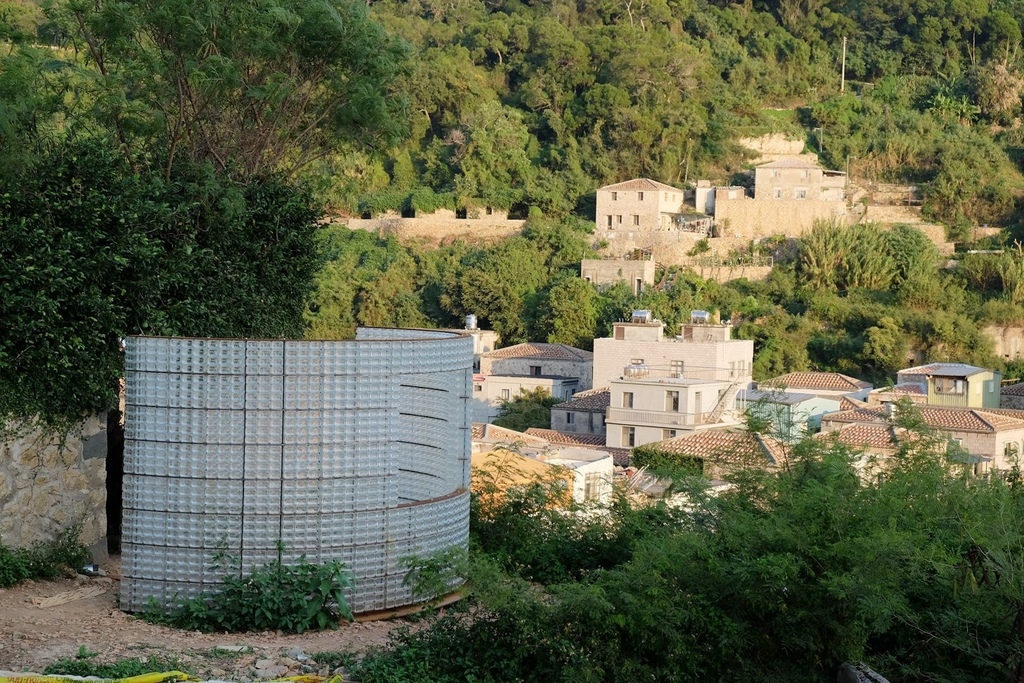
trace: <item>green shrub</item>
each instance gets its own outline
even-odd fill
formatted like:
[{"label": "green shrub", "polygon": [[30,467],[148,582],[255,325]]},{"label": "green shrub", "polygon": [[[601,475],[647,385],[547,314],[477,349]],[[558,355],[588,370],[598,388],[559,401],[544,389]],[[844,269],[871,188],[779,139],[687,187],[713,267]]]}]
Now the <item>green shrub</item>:
[{"label": "green shrub", "polygon": [[35,544],[27,548],[11,548],[0,543],[0,588],[10,587],[29,579],[51,580],[62,576],[67,569],[76,570],[89,561],[89,552],[79,541],[80,525],[73,525],[59,534],[54,540]]},{"label": "green shrub", "polygon": [[93,661],[99,654],[89,651],[83,644],[74,658],[64,657],[46,667],[42,673],[48,675],[94,677],[106,679],[120,679],[157,672],[180,671],[190,673],[177,658],[151,656],[144,660],[136,659],[122,659],[108,664],[104,664]]},{"label": "green shrub", "polygon": [[231,632],[278,630],[294,633],[336,628],[341,617],[353,618],[342,591],[352,586],[350,574],[342,562],[332,561],[321,564],[309,563],[303,554],[296,565],[285,565],[279,559],[254,570],[246,577],[226,575],[219,591],[186,600],[168,611],[155,602],[143,616],[149,621],[187,630]]}]

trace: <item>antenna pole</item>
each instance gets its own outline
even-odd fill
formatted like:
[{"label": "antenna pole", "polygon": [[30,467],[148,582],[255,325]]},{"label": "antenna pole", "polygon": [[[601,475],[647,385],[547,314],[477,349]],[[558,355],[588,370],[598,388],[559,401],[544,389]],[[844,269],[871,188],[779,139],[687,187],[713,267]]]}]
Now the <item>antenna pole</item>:
[{"label": "antenna pole", "polygon": [[842,58],[841,77],[841,92],[845,92],[845,68],[847,45],[847,39],[844,35],[843,40]]}]

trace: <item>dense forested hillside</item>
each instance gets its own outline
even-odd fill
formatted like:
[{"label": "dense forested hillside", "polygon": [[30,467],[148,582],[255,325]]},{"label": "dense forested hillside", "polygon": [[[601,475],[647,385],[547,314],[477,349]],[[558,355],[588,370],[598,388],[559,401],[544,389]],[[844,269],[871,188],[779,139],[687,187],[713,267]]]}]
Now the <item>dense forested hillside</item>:
[{"label": "dense forested hillside", "polygon": [[[744,150],[735,143],[739,137],[778,131],[805,138],[826,164],[867,178],[929,183],[926,206],[933,218],[952,224],[1013,222],[1021,181],[1014,162],[1024,135],[1016,126],[1021,109],[1020,30],[1024,6],[1014,2],[795,2],[730,4],[699,1],[519,2],[456,0],[449,2],[378,2],[373,15],[412,46],[413,63],[396,87],[408,100],[408,139],[385,155],[359,156],[358,173],[350,171],[351,155],[336,159],[347,180],[333,185],[329,198],[338,210],[489,204],[520,209],[533,204],[550,214],[586,209],[593,190],[602,184],[640,175],[678,184],[704,176],[723,182],[744,166]],[[842,37],[848,40],[846,92],[840,92]]]}]

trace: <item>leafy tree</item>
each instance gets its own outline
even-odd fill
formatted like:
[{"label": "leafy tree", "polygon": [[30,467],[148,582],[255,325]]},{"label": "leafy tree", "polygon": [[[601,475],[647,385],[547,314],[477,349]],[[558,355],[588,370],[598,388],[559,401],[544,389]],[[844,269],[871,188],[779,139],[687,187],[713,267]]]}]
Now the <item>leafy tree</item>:
[{"label": "leafy tree", "polygon": [[570,277],[561,280],[550,289],[547,296],[547,310],[544,321],[548,330],[547,342],[564,344],[588,350],[592,349],[597,323],[597,292],[591,284],[578,277]]},{"label": "leafy tree", "polygon": [[531,427],[550,429],[551,419],[551,407],[561,400],[554,397],[544,388],[539,387],[532,390],[522,389],[512,400],[504,401],[499,409],[499,414],[492,422],[496,425],[517,431],[524,431]]},{"label": "leafy tree", "polygon": [[112,126],[121,145],[137,153],[156,147],[168,178],[178,157],[210,163],[219,171],[259,177],[283,169],[298,169],[343,144],[393,139],[399,102],[385,91],[403,56],[402,48],[369,18],[365,4],[340,0],[270,0],[255,5],[234,0],[205,0],[199,3],[176,0],[151,0],[129,4],[110,2],[57,4],[52,14],[57,24],[70,38],[89,69],[83,72],[94,80],[96,117]]}]

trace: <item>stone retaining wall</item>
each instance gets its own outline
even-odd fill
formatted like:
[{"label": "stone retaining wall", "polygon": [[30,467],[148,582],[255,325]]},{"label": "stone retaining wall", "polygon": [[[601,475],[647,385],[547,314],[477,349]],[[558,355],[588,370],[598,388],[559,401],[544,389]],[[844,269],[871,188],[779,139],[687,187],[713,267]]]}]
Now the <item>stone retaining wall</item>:
[{"label": "stone retaining wall", "polygon": [[95,561],[106,559],[106,465],[107,447],[106,414],[90,416],[77,430],[63,439],[37,429],[0,443],[0,541],[11,547],[25,547],[37,542],[52,540],[73,524],[81,523],[81,542],[89,548]]},{"label": "stone retaining wall", "polygon": [[506,212],[495,211],[489,216],[483,210],[464,219],[456,218],[455,212],[445,209],[441,209],[432,214],[425,214],[412,218],[405,218],[396,213],[386,213],[370,219],[336,217],[330,222],[345,225],[349,228],[377,232],[383,236],[395,236],[398,240],[420,239],[435,243],[450,239],[480,240],[489,241],[498,240],[520,233],[525,220],[508,219]]}]

